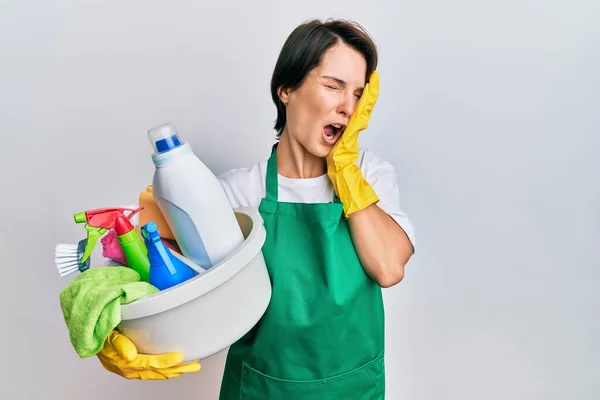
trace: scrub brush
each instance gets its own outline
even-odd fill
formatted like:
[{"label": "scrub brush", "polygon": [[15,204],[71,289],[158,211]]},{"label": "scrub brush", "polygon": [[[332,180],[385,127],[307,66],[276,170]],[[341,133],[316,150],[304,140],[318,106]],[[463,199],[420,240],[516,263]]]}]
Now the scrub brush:
[{"label": "scrub brush", "polygon": [[83,262],[81,261],[87,244],[87,239],[82,239],[77,245],[60,243],[55,247],[55,263],[61,277],[64,277],[74,272],[78,271],[83,272],[89,269],[91,258],[89,257]]}]

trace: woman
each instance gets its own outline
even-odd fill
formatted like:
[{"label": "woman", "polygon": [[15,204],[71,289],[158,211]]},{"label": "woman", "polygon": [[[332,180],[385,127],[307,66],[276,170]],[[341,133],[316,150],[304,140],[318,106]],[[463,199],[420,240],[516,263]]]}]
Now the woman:
[{"label": "woman", "polygon": [[[229,349],[221,390],[221,399],[383,399],[385,390],[384,355],[384,313],[381,288],[393,286],[402,280],[405,265],[413,253],[413,229],[406,215],[400,210],[396,175],[392,166],[369,151],[358,149],[358,134],[365,129],[378,94],[377,53],[372,40],[357,24],[341,21],[311,21],[297,27],[284,44],[273,74],[271,88],[278,115],[275,127],[279,139],[268,159],[249,168],[232,170],[222,175],[220,179],[233,207],[254,206],[259,208],[267,233],[263,251],[273,286],[272,300],[262,320],[247,334]],[[138,354],[130,341],[115,330],[98,356],[108,370],[131,379],[167,379],[199,370],[199,362],[180,365],[181,355],[174,353],[154,356]]]}]

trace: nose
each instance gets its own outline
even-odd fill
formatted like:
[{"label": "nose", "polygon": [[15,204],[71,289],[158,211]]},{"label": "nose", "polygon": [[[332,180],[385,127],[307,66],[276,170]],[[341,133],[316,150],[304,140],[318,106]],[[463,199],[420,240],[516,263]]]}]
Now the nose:
[{"label": "nose", "polygon": [[341,99],[340,103],[338,107],[338,113],[343,115],[348,118],[351,116],[354,110],[355,104],[354,97],[353,93],[346,93]]}]

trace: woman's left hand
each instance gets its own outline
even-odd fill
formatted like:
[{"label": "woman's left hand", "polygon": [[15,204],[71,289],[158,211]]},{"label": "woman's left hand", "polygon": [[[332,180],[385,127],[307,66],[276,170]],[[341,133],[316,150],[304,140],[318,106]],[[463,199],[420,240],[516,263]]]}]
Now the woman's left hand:
[{"label": "woman's left hand", "polygon": [[375,70],[371,75],[369,81],[366,85],[346,128],[340,138],[327,157],[327,173],[333,184],[335,192],[343,205],[346,217],[375,203],[379,200],[377,195],[371,186],[364,177],[360,169],[355,163],[359,155],[358,137],[360,132],[366,128],[379,93],[379,74]]}]

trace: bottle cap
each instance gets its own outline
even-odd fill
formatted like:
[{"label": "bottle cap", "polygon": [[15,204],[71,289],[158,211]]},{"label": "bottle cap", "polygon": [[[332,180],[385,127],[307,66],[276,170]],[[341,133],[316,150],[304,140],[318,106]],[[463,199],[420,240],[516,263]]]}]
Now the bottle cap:
[{"label": "bottle cap", "polygon": [[158,154],[166,152],[170,150],[178,147],[182,145],[183,143],[175,127],[171,123],[167,123],[151,129],[147,130],[148,137],[153,147],[154,151]]},{"label": "bottle cap", "polygon": [[120,236],[131,231],[134,228],[132,224],[128,218],[124,216],[117,216],[115,220],[115,230],[117,235]]},{"label": "bottle cap", "polygon": [[[148,239],[152,239],[155,237],[153,236],[159,237],[158,230],[156,223],[155,223],[151,221],[144,225],[144,230],[150,235],[152,235],[152,236]],[[155,235],[152,234],[157,234]]]}]

